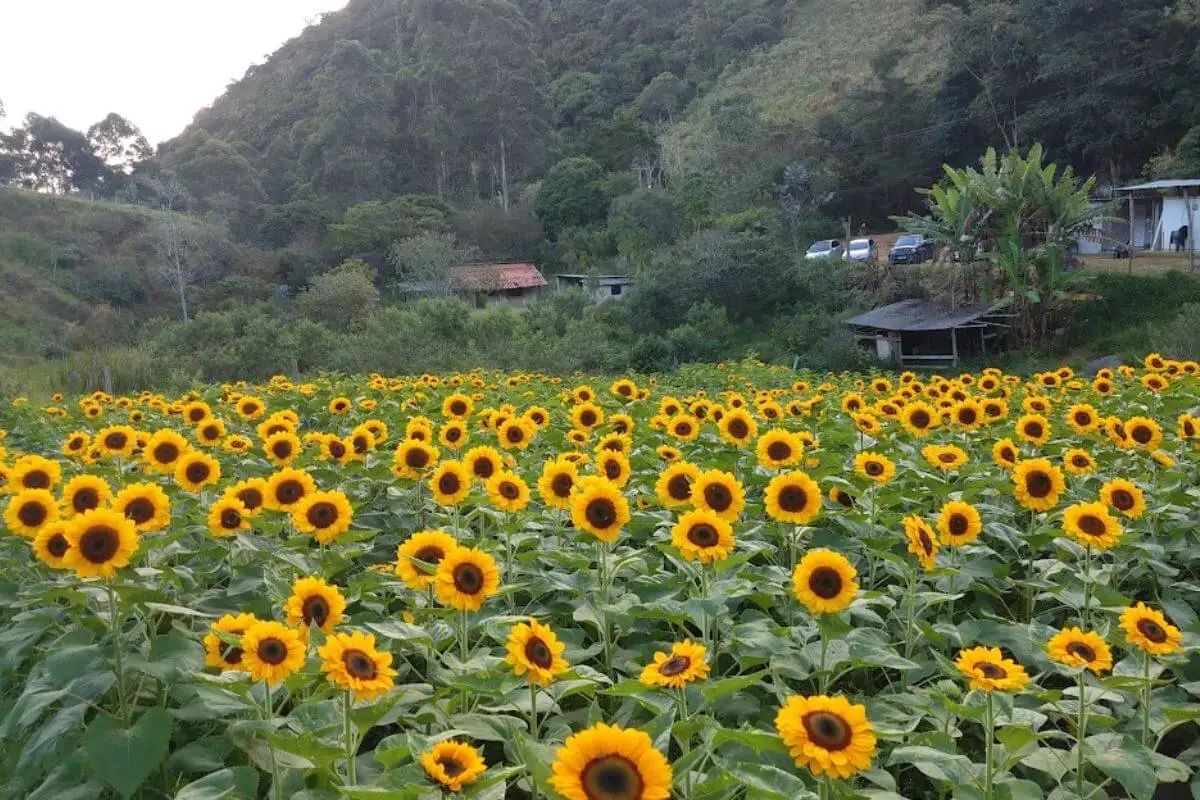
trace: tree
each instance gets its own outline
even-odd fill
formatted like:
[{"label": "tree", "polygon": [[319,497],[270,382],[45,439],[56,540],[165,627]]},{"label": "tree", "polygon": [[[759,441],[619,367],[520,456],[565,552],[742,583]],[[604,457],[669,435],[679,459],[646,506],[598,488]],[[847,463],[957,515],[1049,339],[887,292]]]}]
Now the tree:
[{"label": "tree", "polygon": [[793,250],[798,250],[800,245],[799,227],[802,222],[812,216],[822,206],[832,199],[833,193],[819,191],[814,185],[814,176],[806,165],[794,163],[784,167],[774,190],[780,217],[789,235]]},{"label": "tree", "polygon": [[479,252],[475,247],[458,243],[453,234],[424,233],[417,236],[406,238],[392,245],[388,254],[388,262],[393,270],[392,275],[398,284],[413,286],[428,294],[449,295],[451,288],[451,269],[456,266],[479,260]]},{"label": "tree", "polygon": [[23,125],[6,134],[0,134],[0,157],[8,166],[4,168],[9,174],[9,182],[31,189],[61,194],[75,190],[88,191],[101,191],[110,175],[106,165],[96,154],[87,138],[54,118],[31,113],[26,118]]},{"label": "tree", "polygon": [[646,253],[656,247],[674,242],[679,233],[682,214],[678,201],[666,189],[643,189],[615,198],[610,206],[608,226],[616,240],[621,253],[628,256]]},{"label": "tree", "polygon": [[325,325],[334,330],[349,331],[358,320],[367,315],[379,305],[380,295],[374,284],[374,273],[366,263],[357,259],[351,259],[312,280],[310,287],[296,299],[297,307],[302,316]]},{"label": "tree", "polygon": [[607,206],[602,187],[603,171],[600,165],[592,159],[584,157],[573,157],[561,161],[553,166],[540,186],[535,203],[535,211],[552,240],[563,229],[571,227],[583,227],[595,224],[605,219]]},{"label": "tree", "polygon": [[171,175],[161,179],[151,179],[146,181],[147,186],[155,193],[161,215],[151,228],[150,235],[152,245],[159,260],[157,270],[160,277],[173,287],[179,298],[182,322],[186,323],[190,321],[188,290],[201,275],[195,223],[185,219],[180,212],[186,208],[191,198],[183,184]]},{"label": "tree", "polygon": [[448,231],[451,208],[437,197],[419,195],[400,196],[390,201],[369,201],[349,207],[342,220],[329,226],[332,245],[338,253],[344,256],[371,253],[385,253],[392,244],[403,239],[425,233],[443,233]]},{"label": "tree", "polygon": [[138,165],[150,158],[153,154],[153,150],[144,136],[138,128],[119,114],[110,113],[105,118],[88,128],[87,137],[95,153],[109,168],[122,175],[130,175]]},{"label": "tree", "polygon": [[634,103],[643,120],[653,124],[662,124],[671,123],[675,115],[686,103],[689,92],[687,84],[672,72],[663,72],[656,76],[639,94]]}]

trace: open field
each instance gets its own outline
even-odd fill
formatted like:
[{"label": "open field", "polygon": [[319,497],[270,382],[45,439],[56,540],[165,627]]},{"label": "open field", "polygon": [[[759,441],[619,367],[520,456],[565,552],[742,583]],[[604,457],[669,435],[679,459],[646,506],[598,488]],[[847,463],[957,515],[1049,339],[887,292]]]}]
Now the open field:
[{"label": "open field", "polygon": [[1187,783],[1197,766],[1199,558],[1194,510],[1200,487],[1200,366],[1154,358],[1086,380],[1065,370],[1021,377],[992,370],[959,378],[799,373],[750,362],[684,368],[674,375],[608,379],[495,372],[216,385],[182,396],[59,397],[47,408],[13,397],[0,402],[0,598],[0,798],[78,798],[565,798],[571,800],[695,799],[1153,797],[1159,783]]}]

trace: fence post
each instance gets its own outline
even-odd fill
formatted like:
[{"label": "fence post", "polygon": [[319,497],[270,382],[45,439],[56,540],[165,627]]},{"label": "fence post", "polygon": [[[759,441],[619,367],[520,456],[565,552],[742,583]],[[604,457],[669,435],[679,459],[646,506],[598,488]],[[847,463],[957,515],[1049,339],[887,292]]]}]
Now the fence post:
[{"label": "fence post", "polygon": [[113,392],[112,379],[110,367],[106,365],[103,368],[103,389],[105,393],[111,395]]}]

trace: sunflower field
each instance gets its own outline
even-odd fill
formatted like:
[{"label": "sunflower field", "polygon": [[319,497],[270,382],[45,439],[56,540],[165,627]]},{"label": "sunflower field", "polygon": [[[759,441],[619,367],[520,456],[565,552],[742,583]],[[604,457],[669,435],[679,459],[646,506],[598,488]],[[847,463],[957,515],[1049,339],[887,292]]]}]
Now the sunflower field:
[{"label": "sunflower field", "polygon": [[571,800],[941,798],[976,800],[1200,796],[1200,665],[1194,657],[1200,625],[1200,368],[1152,354],[1142,364],[1082,377],[1068,368],[1032,375],[803,374],[751,362],[686,368],[670,376],[597,377],[491,373],[351,377],[215,386],[185,394],[5,400],[0,408],[0,797],[36,800],[542,798]]}]

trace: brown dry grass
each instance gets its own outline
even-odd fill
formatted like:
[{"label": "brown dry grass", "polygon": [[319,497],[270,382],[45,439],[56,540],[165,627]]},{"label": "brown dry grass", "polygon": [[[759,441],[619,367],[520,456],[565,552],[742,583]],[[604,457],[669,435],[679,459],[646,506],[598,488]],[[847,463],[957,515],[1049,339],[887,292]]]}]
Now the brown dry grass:
[{"label": "brown dry grass", "polygon": [[1200,273],[1200,253],[1196,254],[1194,269],[1189,263],[1188,253],[1179,253],[1155,252],[1151,253],[1135,253],[1131,263],[1129,259],[1113,259],[1110,254],[1082,256],[1081,259],[1085,266],[1096,271],[1141,274],[1155,274],[1173,271]]}]

